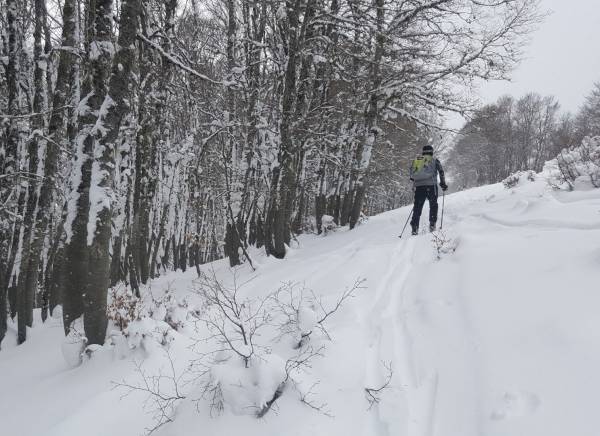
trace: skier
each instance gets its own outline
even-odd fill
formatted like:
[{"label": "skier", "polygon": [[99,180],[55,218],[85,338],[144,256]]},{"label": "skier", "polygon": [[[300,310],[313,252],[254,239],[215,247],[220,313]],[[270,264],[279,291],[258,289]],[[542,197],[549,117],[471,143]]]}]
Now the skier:
[{"label": "skier", "polygon": [[435,231],[438,212],[438,205],[437,201],[438,193],[437,183],[438,179],[438,172],[440,179],[440,186],[444,192],[448,187],[445,181],[445,175],[441,164],[439,160],[433,156],[433,146],[427,145],[422,148],[422,155],[414,159],[410,169],[410,179],[414,185],[414,205],[413,214],[411,222],[412,234],[417,236],[421,214],[426,198],[429,202],[430,211],[429,216],[429,227],[430,231]]}]

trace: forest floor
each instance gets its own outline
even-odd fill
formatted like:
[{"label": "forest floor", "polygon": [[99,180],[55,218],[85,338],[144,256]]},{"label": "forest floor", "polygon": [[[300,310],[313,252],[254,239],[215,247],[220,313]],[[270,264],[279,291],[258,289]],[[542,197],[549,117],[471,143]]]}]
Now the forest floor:
[{"label": "forest floor", "polygon": [[[171,334],[168,348],[157,344],[123,354],[106,345],[78,367],[70,369],[62,355],[63,330],[60,318],[34,324],[24,345],[16,347],[13,324],[0,352],[0,434],[27,436],[136,436],[155,426],[156,407],[143,391],[130,392],[114,383],[137,385],[143,382],[136,365],[149,377],[162,373],[164,389],[169,390],[173,370],[185,399],[175,401],[174,421],[159,428],[154,434],[178,436],[354,435],[375,436],[596,436],[600,428],[597,399],[600,388],[600,236],[600,190],[560,192],[550,190],[544,181],[523,181],[512,190],[497,184],[448,195],[440,253],[431,234],[397,237],[411,209],[407,207],[375,216],[353,231],[341,229],[324,236],[302,235],[283,261],[254,252],[255,272],[246,265],[237,270],[236,279],[244,296],[260,299],[290,281],[312,290],[327,308],[336,303],[341,292],[360,278],[366,280],[327,322],[328,337],[320,332],[310,336],[310,346],[324,349],[297,379],[297,389],[286,389],[270,411],[260,420],[244,410],[245,393],[240,392],[219,414],[212,413],[194,378],[186,370],[205,350],[192,320]],[[197,300],[194,268],[157,278],[144,292],[160,296],[167,290],[181,299]],[[233,276],[225,260],[202,266],[227,282]],[[365,388],[381,388],[392,370],[389,385],[374,395],[380,401],[369,403]],[[285,340],[263,351],[266,361],[270,352],[284,356]],[[241,381],[225,389],[244,388]],[[258,375],[255,384],[270,384]],[[302,397],[320,411],[301,402]]]}]

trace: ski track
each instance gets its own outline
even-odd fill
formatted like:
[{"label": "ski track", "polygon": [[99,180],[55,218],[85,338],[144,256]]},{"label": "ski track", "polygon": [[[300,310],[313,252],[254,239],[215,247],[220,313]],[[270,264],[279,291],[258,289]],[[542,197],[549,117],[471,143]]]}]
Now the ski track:
[{"label": "ski track", "polygon": [[600,223],[578,223],[546,219],[534,219],[518,221],[508,220],[492,217],[486,214],[473,215],[493,223],[508,227],[532,227],[539,230],[544,228],[555,229],[586,230],[596,230],[600,229]]},{"label": "ski track", "polygon": [[[394,336],[396,332],[394,322],[387,316],[380,316],[388,307],[389,309],[393,291],[389,285],[395,270],[400,265],[402,265],[398,255],[407,249],[402,250],[405,243],[409,243],[411,240],[398,242],[395,246],[394,250],[389,255],[385,272],[377,287],[375,294],[375,301],[368,317],[371,323],[370,330],[371,343],[369,345],[369,352],[367,356],[366,368],[367,372],[366,376],[368,385],[375,387],[379,386],[383,377],[381,374],[383,368],[382,363],[386,361],[383,352],[384,346],[382,345],[383,335],[391,330]],[[372,429],[370,434],[381,436],[387,436],[391,434],[389,428],[389,423],[382,418],[379,404],[374,404],[372,411]],[[393,340],[391,344],[392,347],[395,366],[402,369],[402,365],[398,365],[397,341]],[[401,379],[405,380],[404,374],[401,373]],[[408,267],[402,266],[403,269]],[[397,383],[394,379],[392,382]]]},{"label": "ski track", "polygon": [[407,436],[431,436],[431,423],[433,419],[433,404],[435,392],[428,389],[423,390],[417,379],[416,357],[413,351],[413,344],[414,338],[410,333],[407,316],[407,289],[405,285],[411,272],[417,239],[415,238],[406,242],[407,246],[400,259],[402,266],[397,272],[393,271],[388,280],[384,281],[390,295],[390,302],[381,317],[386,320],[391,320],[394,357],[395,361],[400,363],[396,365],[401,382],[406,386],[408,405]]},{"label": "ski track", "polygon": [[[385,273],[381,278],[375,291],[375,302],[372,307],[368,318],[371,322],[370,331],[371,341],[366,365],[367,381],[380,381],[385,377],[383,364],[386,356],[391,357],[394,374],[391,385],[405,395],[406,417],[399,413],[394,416],[383,417],[378,403],[372,407],[373,416],[371,434],[385,436],[398,434],[398,428],[404,426],[402,434],[410,436],[433,436],[434,416],[438,381],[437,371],[431,373],[420,381],[416,375],[419,371],[417,359],[413,349],[415,338],[410,329],[407,315],[409,311],[407,282],[411,276],[416,245],[424,238],[418,237],[399,241],[390,253]],[[387,354],[383,351],[390,349],[391,353]]]},{"label": "ski track", "polygon": [[[394,375],[391,383],[392,389],[404,395],[399,405],[403,410],[385,414],[384,405],[376,404],[371,409],[371,427],[366,434],[380,436],[392,436],[400,433],[409,436],[445,436],[444,426],[448,420],[448,415],[454,416],[449,423],[462,432],[460,436],[480,436],[482,429],[481,395],[479,385],[481,374],[480,361],[475,350],[477,339],[469,318],[468,309],[460,290],[460,282],[456,282],[448,294],[424,293],[416,285],[420,279],[414,275],[422,273],[423,259],[419,260],[420,254],[427,254],[430,235],[427,233],[401,240],[390,247],[385,271],[377,283],[374,301],[368,313],[370,341],[366,358],[366,386],[379,386],[386,375],[382,362],[392,361]],[[453,373],[438,367],[437,357],[440,352],[447,357],[451,357],[458,371]],[[463,404],[458,411],[457,405],[452,398],[453,393],[461,392]],[[451,228],[457,220],[451,214],[446,225]],[[442,404],[438,395],[441,387],[445,393]],[[439,406],[446,415],[436,416],[436,410]],[[453,326],[452,330],[441,332],[444,326]],[[458,352],[448,351],[449,347]]]}]

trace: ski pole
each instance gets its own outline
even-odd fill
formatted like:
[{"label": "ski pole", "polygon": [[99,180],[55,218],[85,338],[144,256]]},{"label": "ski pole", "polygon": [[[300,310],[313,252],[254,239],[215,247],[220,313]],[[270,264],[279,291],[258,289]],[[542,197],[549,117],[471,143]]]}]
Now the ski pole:
[{"label": "ski pole", "polygon": [[405,230],[409,222],[414,210],[414,207],[413,207],[410,212],[406,222],[399,237],[400,238],[402,237]]},{"label": "ski pole", "polygon": [[444,208],[445,200],[445,190],[443,190],[442,210],[441,218],[440,229],[440,231],[443,227]]}]

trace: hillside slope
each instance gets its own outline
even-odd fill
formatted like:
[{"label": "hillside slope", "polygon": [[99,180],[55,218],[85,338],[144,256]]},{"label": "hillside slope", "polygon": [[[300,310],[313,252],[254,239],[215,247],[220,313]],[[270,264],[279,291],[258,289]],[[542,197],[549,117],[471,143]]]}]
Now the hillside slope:
[{"label": "hillside slope", "polygon": [[[328,337],[321,331],[311,334],[309,345],[323,354],[310,360],[310,367],[296,375],[296,388],[286,388],[271,410],[260,420],[245,409],[245,372],[234,382],[236,368],[229,368],[223,413],[211,415],[210,400],[200,394],[199,381],[184,369],[209,347],[197,322],[189,318],[177,332],[171,332],[169,349],[185,400],[176,401],[175,421],[159,428],[155,435],[261,435],[556,436],[596,436],[600,425],[595,396],[600,390],[600,316],[600,191],[552,192],[542,180],[522,183],[511,191],[498,184],[447,196],[444,222],[445,242],[439,257],[430,234],[397,238],[411,208],[404,208],[373,217],[354,231],[339,230],[324,237],[303,236],[284,261],[254,253],[255,273],[246,265],[237,271],[236,279],[244,296],[261,299],[288,281],[315,292],[326,308],[334,306],[341,293],[359,279],[366,281],[327,321]],[[5,340],[0,355],[0,423],[4,434],[137,436],[155,425],[152,402],[143,407],[144,392],[127,393],[123,388],[114,388],[113,382],[139,383],[140,379],[133,362],[140,362],[147,374],[171,374],[165,348],[157,344],[121,355],[107,345],[79,367],[69,369],[61,353],[62,327],[57,318],[31,329],[31,339],[21,347],[14,346],[14,328]],[[201,303],[192,290],[198,287],[195,270],[160,277],[146,291],[160,296],[165,288],[182,298]],[[289,357],[291,340],[271,341],[258,367],[278,368],[274,355]],[[203,267],[227,283],[233,276],[223,260]],[[368,403],[364,389],[384,386],[391,369],[390,385],[375,395],[380,402]],[[256,369],[254,386],[270,385],[263,375],[277,373]],[[259,341],[274,335],[268,328]],[[316,412],[300,399],[322,409]],[[169,389],[168,376],[163,387]]]}]

